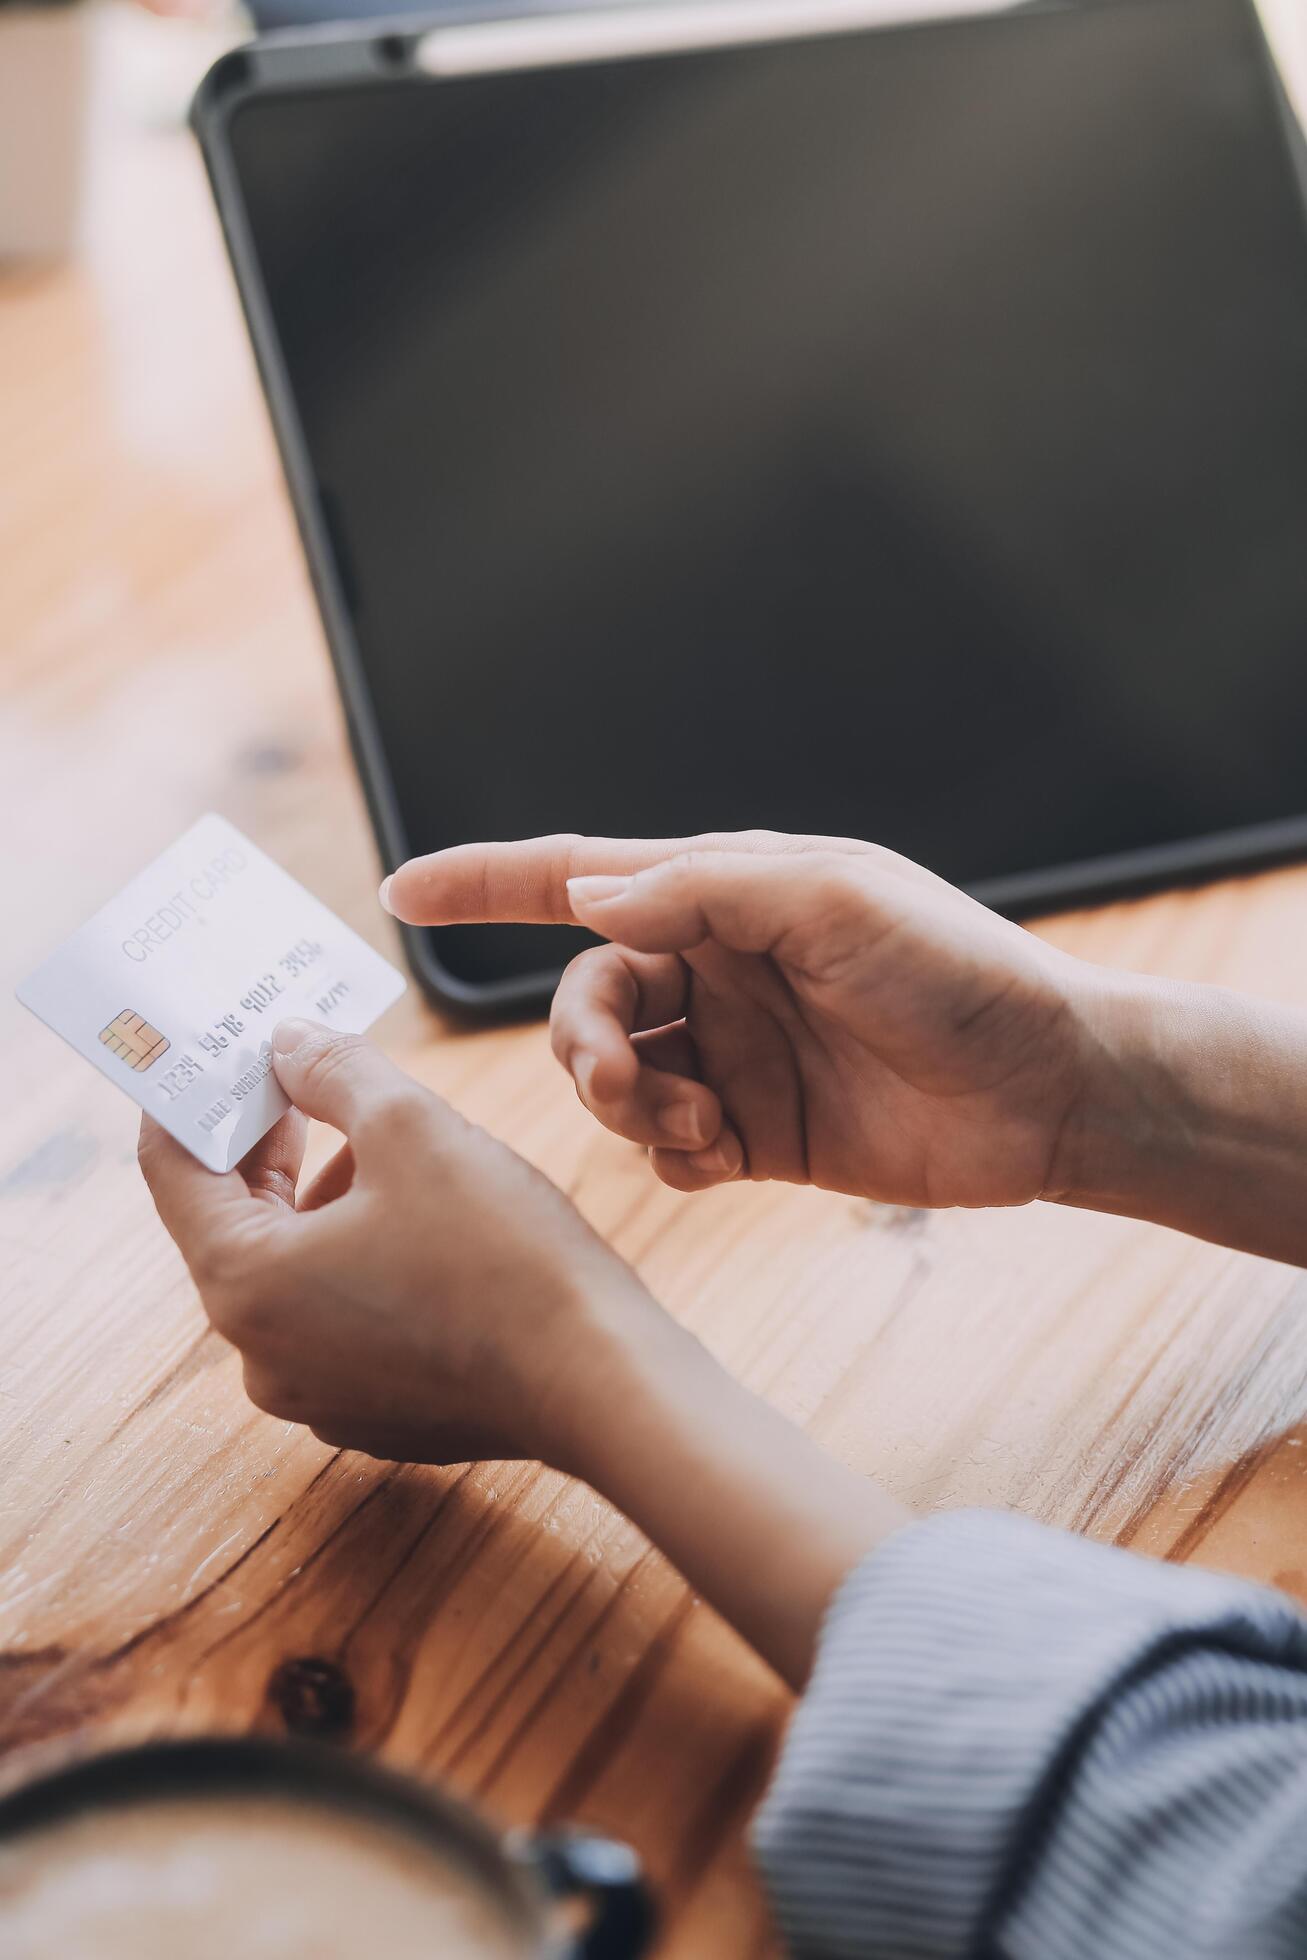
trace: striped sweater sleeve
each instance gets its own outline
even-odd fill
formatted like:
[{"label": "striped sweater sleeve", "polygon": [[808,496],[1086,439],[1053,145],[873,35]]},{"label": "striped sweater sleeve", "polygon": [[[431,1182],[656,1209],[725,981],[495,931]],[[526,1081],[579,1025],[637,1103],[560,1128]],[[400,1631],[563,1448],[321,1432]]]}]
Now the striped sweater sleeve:
[{"label": "striped sweater sleeve", "polygon": [[814,1669],[755,1828],[755,1849],[791,1952],[801,1960],[1283,1960],[1307,1956],[1307,1623],[1282,1595],[1196,1570],[1173,1568],[1074,1538],[1012,1515],[974,1511],[942,1515],[901,1529],[851,1575],[831,1606]]}]

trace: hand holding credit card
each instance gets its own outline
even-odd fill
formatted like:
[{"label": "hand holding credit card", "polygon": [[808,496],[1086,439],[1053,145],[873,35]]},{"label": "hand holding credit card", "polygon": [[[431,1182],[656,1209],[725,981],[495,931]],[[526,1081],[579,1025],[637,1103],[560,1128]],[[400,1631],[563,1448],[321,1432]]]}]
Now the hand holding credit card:
[{"label": "hand holding credit card", "polygon": [[204,816],[77,932],[16,989],[19,1000],[120,1087],[208,1168],[224,1172],[244,1157],[290,1106],[272,1070],[271,1033],[280,1020],[295,1017],[313,1018],[343,1033],[362,1033],[405,991],[405,981],[397,970],[222,817]]}]

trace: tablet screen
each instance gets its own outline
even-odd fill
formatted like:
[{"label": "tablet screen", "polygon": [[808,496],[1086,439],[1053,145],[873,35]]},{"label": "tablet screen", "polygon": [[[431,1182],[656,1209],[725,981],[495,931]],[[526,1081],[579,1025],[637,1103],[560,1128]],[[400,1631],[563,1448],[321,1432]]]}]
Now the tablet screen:
[{"label": "tablet screen", "polygon": [[[1307,229],[1268,68],[1243,0],[1139,0],[1115,6],[488,76],[402,79],[256,97],[234,112],[231,147],[305,443],[331,519],[344,591],[408,849],[557,830],[648,836],[757,825],[877,838],[967,886],[1300,814],[1307,802]],[[559,965],[577,943],[566,928],[459,928],[437,934],[438,957],[460,980],[478,985]]]}]

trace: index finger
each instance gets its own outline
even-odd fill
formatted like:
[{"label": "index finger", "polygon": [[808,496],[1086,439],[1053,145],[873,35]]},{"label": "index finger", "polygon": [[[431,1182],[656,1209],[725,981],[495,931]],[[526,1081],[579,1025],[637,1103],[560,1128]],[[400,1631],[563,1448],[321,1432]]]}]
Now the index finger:
[{"label": "index finger", "polygon": [[857,840],[794,836],[760,829],[669,839],[619,839],[560,834],[518,841],[462,844],[407,861],[382,885],[382,902],[399,920],[416,925],[505,922],[576,923],[566,890],[569,878],[599,874],[628,875],[689,852],[783,853],[840,850],[865,853],[875,848]]},{"label": "index finger", "polygon": [[147,1115],[143,1118],[138,1146],[138,1160],[162,1222],[191,1268],[204,1263],[215,1247],[234,1234],[268,1227],[277,1213],[265,1197],[254,1194],[238,1169],[216,1174],[198,1162],[181,1144]]}]

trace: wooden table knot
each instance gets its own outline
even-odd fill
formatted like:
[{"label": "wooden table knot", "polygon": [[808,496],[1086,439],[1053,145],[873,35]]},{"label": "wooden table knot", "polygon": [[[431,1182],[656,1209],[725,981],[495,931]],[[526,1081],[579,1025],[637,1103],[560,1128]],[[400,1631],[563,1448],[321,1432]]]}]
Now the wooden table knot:
[{"label": "wooden table knot", "polygon": [[349,1677],[337,1663],[321,1656],[302,1656],[285,1659],[275,1668],[268,1681],[267,1702],[290,1734],[330,1741],[346,1740],[354,1727],[356,1695]]}]

